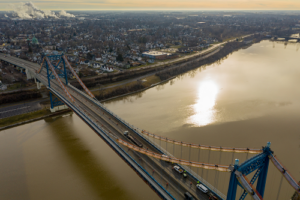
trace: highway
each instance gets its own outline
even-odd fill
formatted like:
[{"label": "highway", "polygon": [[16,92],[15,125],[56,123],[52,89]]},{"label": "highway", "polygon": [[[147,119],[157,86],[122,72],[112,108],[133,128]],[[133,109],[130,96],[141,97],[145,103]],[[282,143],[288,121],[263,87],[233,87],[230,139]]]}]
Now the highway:
[{"label": "highway", "polygon": [[[195,198],[203,200],[208,199],[208,196],[196,189],[196,180],[191,177],[184,178],[172,169],[172,164],[167,162],[158,160],[128,149],[125,146],[124,150],[137,162],[150,174],[155,178],[155,180],[165,187],[170,194],[177,199],[184,199],[183,194],[188,190]],[[99,125],[104,130],[110,134],[112,139],[120,138],[129,141],[123,134],[126,129],[130,134],[139,139],[143,143],[143,147],[154,152],[159,153],[159,151],[147,142],[143,140],[140,136],[126,126],[99,105],[85,95],[82,94],[69,84],[68,90],[74,99],[73,105],[88,116],[91,120]],[[0,54],[0,59],[21,67],[27,68],[34,72],[41,67],[37,64],[33,63],[13,57]],[[63,90],[59,85],[56,80],[51,80],[51,88],[53,89],[66,99],[69,99]],[[44,68],[39,75],[35,77],[47,86],[47,80],[46,71]]]},{"label": "highway", "polygon": [[14,116],[27,113],[36,111],[41,109],[39,102],[35,101],[36,102],[32,102],[24,103],[16,105],[4,107],[0,107],[0,119]]}]

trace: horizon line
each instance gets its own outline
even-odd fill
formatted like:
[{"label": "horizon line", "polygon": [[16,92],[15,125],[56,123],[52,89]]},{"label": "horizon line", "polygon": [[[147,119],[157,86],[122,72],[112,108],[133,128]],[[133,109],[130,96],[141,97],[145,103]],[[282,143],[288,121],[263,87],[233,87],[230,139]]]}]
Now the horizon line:
[{"label": "horizon line", "polygon": [[[300,13],[300,9],[261,9],[42,9],[45,10],[50,10],[54,11],[58,10],[73,11],[299,11]],[[5,9],[5,10],[0,9],[0,11],[8,11],[6,12],[14,11],[13,9],[9,10]]]}]

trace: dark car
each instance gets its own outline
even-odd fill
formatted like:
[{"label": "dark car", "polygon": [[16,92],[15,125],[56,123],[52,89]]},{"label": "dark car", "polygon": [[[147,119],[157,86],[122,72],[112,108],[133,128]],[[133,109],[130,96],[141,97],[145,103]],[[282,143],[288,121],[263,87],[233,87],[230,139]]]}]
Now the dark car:
[{"label": "dark car", "polygon": [[186,192],[184,193],[185,199],[190,200],[194,200],[194,197],[188,192]]}]

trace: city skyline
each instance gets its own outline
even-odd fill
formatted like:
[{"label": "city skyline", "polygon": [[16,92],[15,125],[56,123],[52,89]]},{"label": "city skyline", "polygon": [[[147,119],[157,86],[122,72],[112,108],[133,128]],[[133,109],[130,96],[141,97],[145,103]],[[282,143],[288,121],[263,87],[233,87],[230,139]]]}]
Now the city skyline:
[{"label": "city skyline", "polygon": [[[137,0],[129,0],[125,1],[119,0],[107,0],[97,1],[93,0],[85,1],[79,0],[75,1],[63,0],[50,1],[46,0],[41,0],[37,1],[30,1],[34,4],[41,9],[48,10],[116,10],[300,10],[300,2],[296,0],[283,1],[279,0],[272,1],[268,0],[257,1],[257,0],[252,1],[246,0],[236,0],[224,1],[214,0],[209,2],[202,0],[189,0],[185,1],[179,0],[170,0],[160,1],[156,0],[152,1],[148,0],[142,2]],[[0,10],[5,11],[13,10],[13,7],[19,4],[24,3],[29,1],[9,0],[11,1],[0,1],[1,8]]]}]

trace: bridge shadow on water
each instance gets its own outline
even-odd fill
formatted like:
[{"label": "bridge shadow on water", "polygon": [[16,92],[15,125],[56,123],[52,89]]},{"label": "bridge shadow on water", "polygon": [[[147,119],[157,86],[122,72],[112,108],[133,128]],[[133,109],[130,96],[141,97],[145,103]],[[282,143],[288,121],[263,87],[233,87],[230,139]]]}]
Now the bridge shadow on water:
[{"label": "bridge shadow on water", "polygon": [[78,137],[74,133],[79,132],[75,128],[73,118],[71,115],[70,117],[58,118],[56,119],[48,118],[44,120],[49,124],[49,126],[52,131],[53,138],[61,149],[65,153],[67,158],[69,158],[69,161],[86,183],[88,188],[93,190],[94,194],[101,199],[122,199],[126,200],[132,199],[131,195],[116,182],[118,182],[110,172],[105,165],[99,162],[99,156],[94,155],[91,151],[89,146],[88,146]]}]

